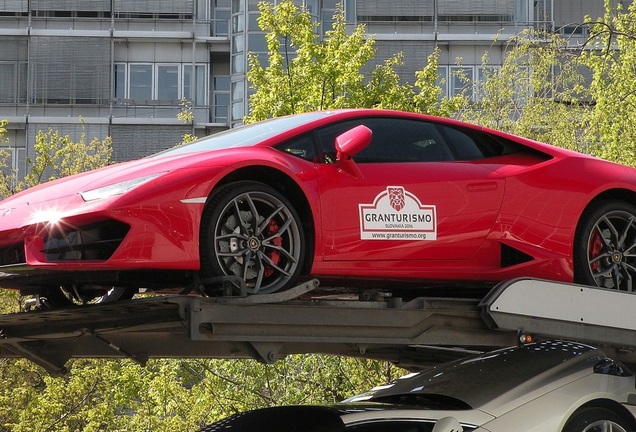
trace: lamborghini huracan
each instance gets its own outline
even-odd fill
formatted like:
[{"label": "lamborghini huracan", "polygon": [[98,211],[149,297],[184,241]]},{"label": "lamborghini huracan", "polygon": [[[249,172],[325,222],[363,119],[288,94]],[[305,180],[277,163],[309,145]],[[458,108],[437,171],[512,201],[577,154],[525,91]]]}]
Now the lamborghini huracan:
[{"label": "lamborghini huracan", "polygon": [[56,299],[71,298],[77,301],[106,301],[129,297],[141,288],[183,287],[213,292],[216,286],[238,287],[248,294],[271,293],[289,288],[304,277],[319,277],[324,285],[343,286],[381,282],[385,286],[422,286],[452,283],[492,283],[516,277],[532,277],[633,291],[636,269],[636,170],[631,168],[509,134],[445,118],[385,110],[353,109],[300,114],[268,120],[223,132],[138,160],[119,164],[45,183],[0,201],[0,287]]}]

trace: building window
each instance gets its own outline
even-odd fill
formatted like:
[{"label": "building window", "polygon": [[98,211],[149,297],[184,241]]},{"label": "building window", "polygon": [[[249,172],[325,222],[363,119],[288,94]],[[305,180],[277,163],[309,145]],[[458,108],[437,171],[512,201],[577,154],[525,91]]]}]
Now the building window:
[{"label": "building window", "polygon": [[195,106],[200,106],[205,104],[206,84],[206,80],[205,65],[195,65],[193,74],[193,69],[192,65],[183,65],[183,98],[187,99],[193,102]]},{"label": "building window", "polygon": [[126,99],[142,101],[160,100],[173,102],[184,98],[193,102],[195,106],[202,106],[206,104],[206,90],[207,76],[206,67],[203,63],[194,65],[194,71],[192,64],[162,64],[116,63],[114,70],[114,98],[121,101]]},{"label": "building window", "polygon": [[318,22],[320,17],[320,2],[317,0],[304,0],[303,2],[306,9],[310,14],[312,18],[312,21]]},{"label": "building window", "polygon": [[230,105],[230,76],[216,76],[213,80],[213,96],[214,100],[213,105],[212,122],[217,123],[228,123],[228,108]]},{"label": "building window", "polygon": [[153,78],[153,64],[130,64],[130,91],[129,99],[145,100],[152,100]]},{"label": "building window", "polygon": [[8,62],[6,63],[0,63],[0,74],[3,78],[0,81],[0,103],[16,103],[17,72],[16,74],[17,64],[13,62]]},{"label": "building window", "polygon": [[355,24],[356,18],[356,5],[355,0],[342,0],[344,3],[344,7],[345,21],[349,24]]},{"label": "building window", "polygon": [[510,22],[514,22],[514,15],[476,14],[471,15],[438,15],[438,21],[443,22],[484,22],[488,23],[493,22],[497,23]]},{"label": "building window", "polygon": [[239,81],[237,82],[232,82],[231,85],[232,114],[232,122],[239,122],[243,120],[244,114],[244,81]]},{"label": "building window", "polygon": [[179,84],[180,80],[179,73],[179,65],[157,65],[157,95],[156,99],[161,100],[179,100]]},{"label": "building window", "polygon": [[114,75],[114,97],[117,99],[126,99],[126,89],[127,77],[126,64],[117,63],[119,64],[115,64]]},{"label": "building window", "polygon": [[232,73],[241,74],[245,72],[245,61],[244,56],[241,52],[241,54],[233,55],[232,58]]},{"label": "building window", "polygon": [[229,34],[230,10],[219,10],[215,9],[214,13],[214,17],[212,31],[211,36],[226,36]]}]

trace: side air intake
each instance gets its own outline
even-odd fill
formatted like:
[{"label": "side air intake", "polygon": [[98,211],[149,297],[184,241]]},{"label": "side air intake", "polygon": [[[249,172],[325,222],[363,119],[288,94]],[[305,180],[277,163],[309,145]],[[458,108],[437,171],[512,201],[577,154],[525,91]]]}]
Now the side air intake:
[{"label": "side air intake", "polygon": [[501,255],[501,267],[504,268],[509,267],[531,261],[533,260],[533,257],[519,250],[505,244],[502,244]]}]

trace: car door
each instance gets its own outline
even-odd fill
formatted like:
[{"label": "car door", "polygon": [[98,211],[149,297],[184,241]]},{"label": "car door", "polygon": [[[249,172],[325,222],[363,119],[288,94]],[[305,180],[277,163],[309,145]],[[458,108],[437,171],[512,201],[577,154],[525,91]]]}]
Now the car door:
[{"label": "car door", "polygon": [[[502,177],[472,160],[458,160],[440,126],[429,121],[384,117],[380,118],[365,118],[336,124],[317,131],[316,138],[325,155],[324,162],[317,166],[321,199],[322,251],[324,260],[434,260],[467,259],[475,253],[492,228],[500,207],[504,190],[504,181]],[[353,157],[356,169],[348,170],[335,161],[334,141],[336,136],[362,123],[371,129],[373,136],[369,146]]]}]

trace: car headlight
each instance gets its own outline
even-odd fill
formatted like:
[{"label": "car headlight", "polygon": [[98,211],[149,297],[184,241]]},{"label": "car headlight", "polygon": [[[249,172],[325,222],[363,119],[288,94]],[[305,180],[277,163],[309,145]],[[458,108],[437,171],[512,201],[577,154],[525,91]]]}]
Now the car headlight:
[{"label": "car headlight", "polygon": [[159,176],[165,174],[162,172],[124,181],[84,192],[79,192],[84,201],[93,201],[123,194],[150,181]]}]

